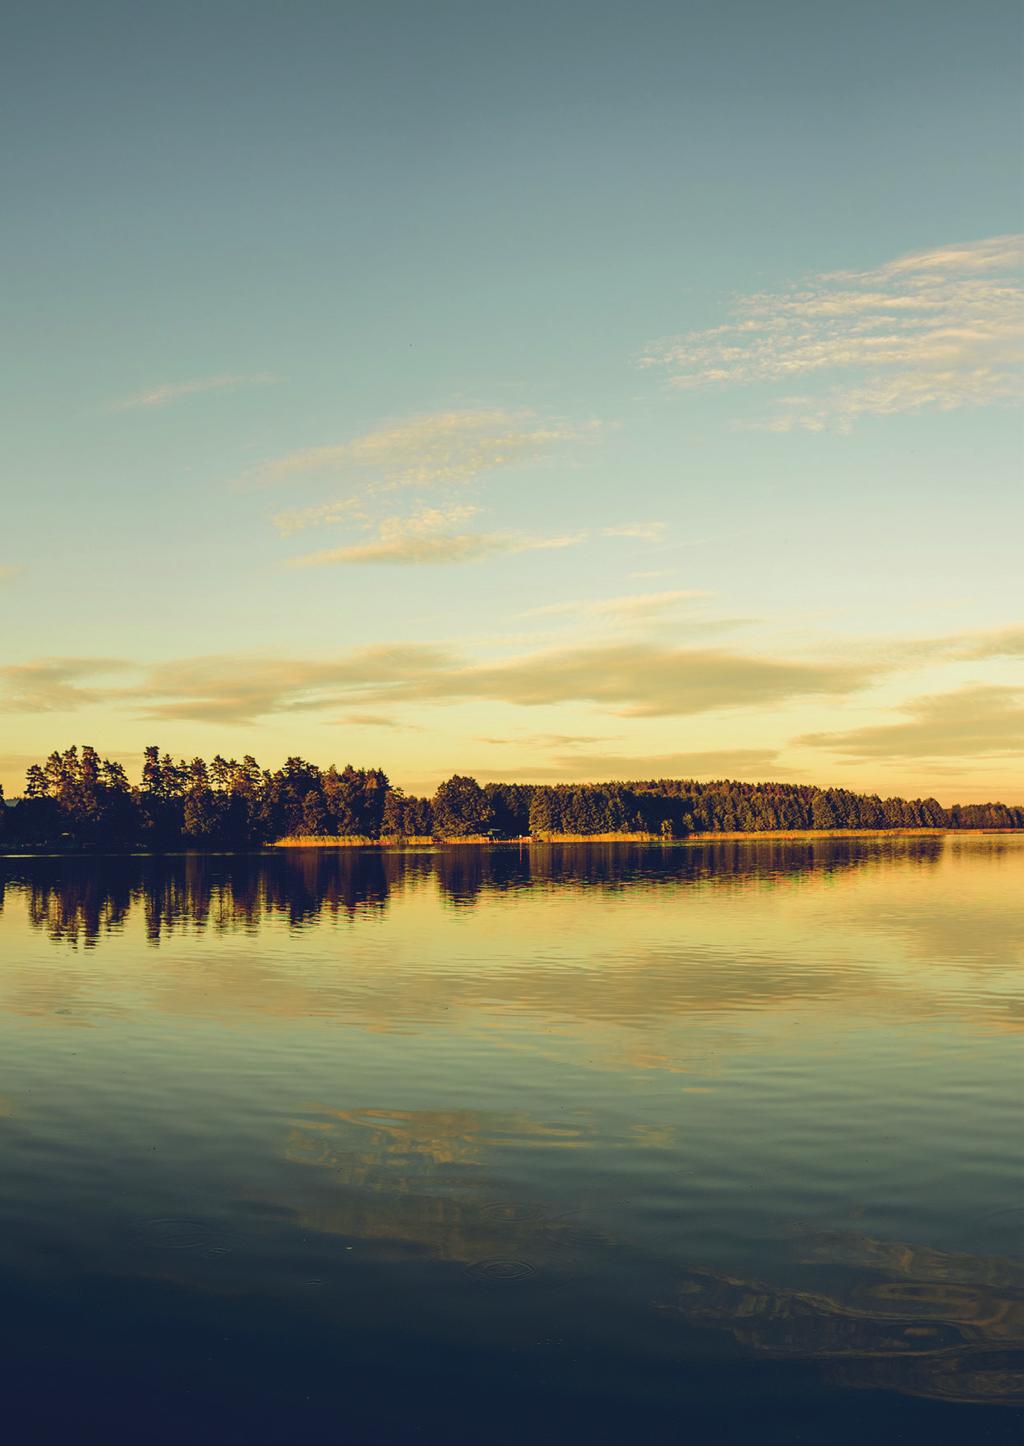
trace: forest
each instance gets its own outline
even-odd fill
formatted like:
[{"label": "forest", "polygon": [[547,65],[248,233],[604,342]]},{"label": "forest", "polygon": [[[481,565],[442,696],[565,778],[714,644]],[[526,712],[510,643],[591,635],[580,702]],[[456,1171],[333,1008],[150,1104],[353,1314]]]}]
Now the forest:
[{"label": "forest", "polygon": [[382,769],[321,767],[294,756],[275,771],[260,768],[254,757],[178,760],[147,747],[139,783],[132,785],[122,764],[101,757],[93,747],[72,747],[28,768],[23,797],[5,804],[0,790],[0,849],[109,849],[250,848],[295,838],[377,840],[552,837],[612,834],[683,838],[697,834],[807,830],[938,828],[1024,828],[1024,807],[996,803],[942,806],[934,798],[907,800],[802,784],[662,779],[594,784],[479,783],[474,778],[457,774],[441,784],[432,798],[414,797],[393,786]]}]

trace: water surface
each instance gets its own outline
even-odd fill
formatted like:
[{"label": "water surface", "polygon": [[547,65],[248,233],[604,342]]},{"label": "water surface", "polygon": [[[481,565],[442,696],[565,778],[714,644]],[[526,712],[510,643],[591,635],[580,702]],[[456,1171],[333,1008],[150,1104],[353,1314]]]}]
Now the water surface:
[{"label": "water surface", "polygon": [[1021,1156],[1024,838],[959,838],[395,852],[312,851],[176,858],[0,859],[0,1364],[8,1426],[17,1441],[285,1443],[1000,1442],[1018,1438],[1024,1401],[1024,1163]]}]

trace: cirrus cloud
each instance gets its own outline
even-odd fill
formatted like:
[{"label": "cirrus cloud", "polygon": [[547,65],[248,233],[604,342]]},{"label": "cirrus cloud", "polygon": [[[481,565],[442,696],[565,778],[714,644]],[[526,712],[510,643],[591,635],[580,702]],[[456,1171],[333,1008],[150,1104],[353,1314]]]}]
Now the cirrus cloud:
[{"label": "cirrus cloud", "polygon": [[116,411],[157,408],[185,397],[214,392],[231,392],[251,387],[273,384],[278,379],[270,374],[239,375],[223,374],[210,377],[175,383],[162,383],[113,404],[112,409]]},{"label": "cirrus cloud", "polygon": [[834,376],[835,382],[819,393],[783,393],[762,425],[773,431],[838,429],[847,432],[861,417],[987,405],[1020,396],[1024,307],[1020,270],[1024,257],[1024,236],[1010,235],[914,253],[870,270],[826,273],[782,292],[763,292],[735,299],[733,321],[653,344],[640,360],[643,366],[664,368],[671,387],[681,390],[736,384],[785,385]]},{"label": "cirrus cloud", "polygon": [[289,566],[303,568],[342,564],[355,565],[388,564],[406,566],[471,562],[499,554],[564,548],[583,541],[583,534],[546,538],[533,538],[522,534],[463,532],[453,530],[476,515],[478,509],[472,505],[445,509],[425,508],[408,517],[399,516],[382,519],[377,528],[377,535],[367,541],[319,551],[291,559]]},{"label": "cirrus cloud", "polygon": [[[596,422],[580,426],[558,421],[542,421],[530,412],[493,408],[456,410],[417,415],[345,441],[299,449],[262,463],[245,479],[254,484],[272,484],[320,477],[357,479],[379,490],[413,487],[432,488],[441,485],[464,485],[493,470],[535,462],[548,456],[558,444],[586,438],[597,432]],[[311,514],[308,522],[322,520]]]}]

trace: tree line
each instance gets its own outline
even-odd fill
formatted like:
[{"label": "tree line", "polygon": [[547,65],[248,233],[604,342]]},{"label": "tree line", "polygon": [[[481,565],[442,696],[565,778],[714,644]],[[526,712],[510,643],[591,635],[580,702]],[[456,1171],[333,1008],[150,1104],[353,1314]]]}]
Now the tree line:
[{"label": "tree line", "polygon": [[479,784],[475,778],[457,774],[440,785],[431,799],[407,794],[391,784],[383,769],[320,767],[295,756],[274,772],[260,767],[254,757],[178,760],[147,747],[139,783],[132,785],[122,764],[101,757],[93,747],[72,747],[28,768],[23,798],[0,809],[0,847],[247,848],[293,837],[382,839],[624,834],[678,838],[696,834],[798,830],[1024,827],[1024,807],[996,803],[942,806],[934,798],[907,800],[797,784],[664,779],[618,783],[545,786],[513,783]]}]

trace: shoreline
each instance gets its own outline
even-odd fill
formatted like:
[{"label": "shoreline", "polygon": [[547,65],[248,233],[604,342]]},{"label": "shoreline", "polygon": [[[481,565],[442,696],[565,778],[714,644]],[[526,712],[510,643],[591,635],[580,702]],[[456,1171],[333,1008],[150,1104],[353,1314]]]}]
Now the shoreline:
[{"label": "shoreline", "polygon": [[784,830],[703,832],[675,838],[665,838],[660,835],[615,833],[588,835],[556,834],[495,839],[479,836],[435,838],[426,836],[374,838],[365,837],[295,836],[243,849],[180,847],[163,851],[129,848],[120,850],[77,848],[20,848],[0,851],[0,859],[49,858],[164,858],[200,856],[261,856],[288,849],[405,852],[421,852],[463,848],[517,849],[559,846],[632,845],[671,847],[698,847],[721,843],[838,841],[844,839],[939,837],[1024,837],[1024,828],[939,828],[921,827],[893,829]]},{"label": "shoreline", "polygon": [[847,838],[876,838],[929,836],[1024,835],[1024,829],[1011,829],[917,827],[913,828],[872,829],[709,831],[669,838],[654,833],[548,834],[497,839],[477,835],[435,838],[430,836],[392,837],[376,839],[360,837],[298,836],[277,840],[265,846],[270,849],[305,848],[415,848],[488,847],[495,848],[548,846],[558,844],[597,844],[624,843],[671,846],[766,840],[787,841],[833,840]]}]

